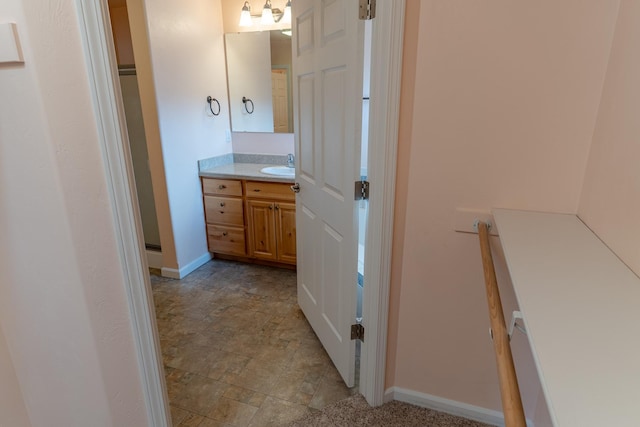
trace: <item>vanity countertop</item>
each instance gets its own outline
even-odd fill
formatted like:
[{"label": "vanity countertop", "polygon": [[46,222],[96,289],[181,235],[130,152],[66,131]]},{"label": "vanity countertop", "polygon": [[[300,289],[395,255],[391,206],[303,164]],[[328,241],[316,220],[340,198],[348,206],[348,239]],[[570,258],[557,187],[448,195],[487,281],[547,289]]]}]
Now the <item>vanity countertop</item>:
[{"label": "vanity countertop", "polygon": [[212,178],[237,179],[287,183],[294,183],[295,181],[294,177],[278,176],[266,174],[261,172],[262,167],[274,166],[273,164],[253,163],[229,163],[199,170],[199,176]]}]

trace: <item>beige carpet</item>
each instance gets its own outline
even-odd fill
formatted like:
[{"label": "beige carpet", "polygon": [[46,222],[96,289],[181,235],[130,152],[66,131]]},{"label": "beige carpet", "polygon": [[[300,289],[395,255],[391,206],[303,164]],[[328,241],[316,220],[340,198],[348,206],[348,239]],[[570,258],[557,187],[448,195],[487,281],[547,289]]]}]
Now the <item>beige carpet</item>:
[{"label": "beige carpet", "polygon": [[406,427],[488,427],[485,424],[396,401],[390,402],[378,407],[373,408],[369,406],[363,396],[358,394],[330,405],[321,410],[310,414],[290,424],[289,427],[312,427],[316,426],[347,427],[367,426]]}]

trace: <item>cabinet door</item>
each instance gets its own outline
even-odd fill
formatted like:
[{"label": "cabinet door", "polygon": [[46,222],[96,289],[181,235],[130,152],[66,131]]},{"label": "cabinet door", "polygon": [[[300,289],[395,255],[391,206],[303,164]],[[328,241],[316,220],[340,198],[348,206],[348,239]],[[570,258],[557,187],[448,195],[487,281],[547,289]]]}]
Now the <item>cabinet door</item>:
[{"label": "cabinet door", "polygon": [[249,256],[262,259],[273,260],[277,260],[275,229],[275,213],[274,215],[275,206],[274,202],[257,200],[247,200],[246,205],[246,212],[248,219],[248,232]]},{"label": "cabinet door", "polygon": [[295,203],[288,203],[278,202],[275,207],[276,209],[276,238],[278,254],[278,261],[294,264],[296,263],[296,231],[295,208]]}]

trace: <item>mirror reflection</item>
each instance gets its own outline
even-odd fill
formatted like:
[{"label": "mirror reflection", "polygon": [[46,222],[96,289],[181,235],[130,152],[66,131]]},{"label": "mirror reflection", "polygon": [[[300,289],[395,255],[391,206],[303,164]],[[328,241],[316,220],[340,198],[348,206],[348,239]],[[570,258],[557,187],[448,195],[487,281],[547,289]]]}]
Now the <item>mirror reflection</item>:
[{"label": "mirror reflection", "polygon": [[291,47],[291,37],[278,30],[266,32],[225,33],[225,43],[230,110],[232,132],[262,132],[293,133],[291,69],[292,56]]}]

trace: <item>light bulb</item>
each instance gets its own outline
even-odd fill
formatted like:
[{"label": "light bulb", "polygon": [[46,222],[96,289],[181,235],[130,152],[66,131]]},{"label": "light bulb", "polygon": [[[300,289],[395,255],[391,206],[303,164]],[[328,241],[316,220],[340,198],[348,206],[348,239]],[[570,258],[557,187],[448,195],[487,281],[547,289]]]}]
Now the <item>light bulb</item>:
[{"label": "light bulb", "polygon": [[262,14],[261,23],[263,25],[271,25],[275,24],[275,22],[273,16],[271,5],[271,1],[267,0],[264,6]]},{"label": "light bulb", "polygon": [[284,9],[284,13],[280,21],[281,22],[285,24],[290,24],[291,22],[291,0],[288,0],[286,4]]},{"label": "light bulb", "polygon": [[250,13],[250,5],[246,0],[242,9],[239,24],[239,26],[244,27],[250,26],[252,25],[252,21]]}]

